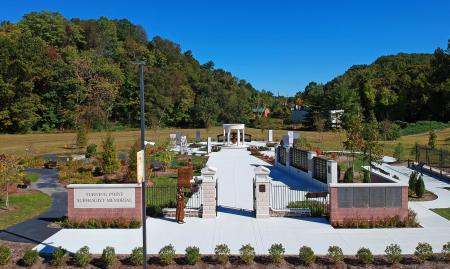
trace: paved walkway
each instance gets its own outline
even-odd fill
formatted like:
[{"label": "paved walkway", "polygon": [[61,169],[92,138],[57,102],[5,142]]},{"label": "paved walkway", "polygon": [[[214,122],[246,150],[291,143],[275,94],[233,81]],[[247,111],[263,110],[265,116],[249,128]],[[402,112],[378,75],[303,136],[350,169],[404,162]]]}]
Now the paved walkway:
[{"label": "paved walkway", "polygon": [[34,243],[40,243],[59,231],[61,229],[51,228],[47,226],[53,222],[53,221],[67,215],[67,190],[58,184],[58,172],[56,169],[52,170],[48,169],[27,169],[27,171],[35,173],[39,175],[39,180],[32,184],[31,188],[41,191],[49,195],[52,200],[52,205],[47,211],[36,217],[8,228],[0,232],[0,240],[5,240],[17,242]]},{"label": "paved walkway", "polygon": [[[345,254],[355,254],[358,248],[362,246],[368,247],[376,254],[383,254],[386,246],[392,243],[399,243],[404,253],[412,254],[418,242],[430,242],[436,251],[440,251],[444,243],[450,240],[450,222],[427,210],[423,212],[418,210],[420,221],[424,223],[425,228],[381,229],[333,229],[324,218],[283,218],[255,219],[251,211],[252,207],[252,194],[253,166],[264,164],[272,169],[271,176],[281,184],[285,183],[294,184],[299,182],[299,178],[293,178],[285,173],[276,169],[254,157],[244,150],[223,149],[210,157],[208,164],[218,168],[219,199],[220,211],[216,219],[188,218],[185,224],[181,225],[169,220],[149,218],[147,222],[148,226],[148,252],[152,254],[158,253],[159,249],[165,245],[172,244],[178,253],[182,254],[187,246],[198,246],[203,254],[211,254],[217,244],[225,243],[230,247],[232,254],[237,254],[240,247],[244,244],[251,243],[258,254],[267,254],[267,249],[274,243],[283,243],[287,254],[297,255],[300,246],[305,245],[311,246],[317,254],[326,254],[329,245],[337,245],[341,247]],[[93,253],[101,253],[104,246],[114,246],[117,253],[128,254],[135,247],[141,245],[141,229],[114,229],[90,230],[64,229],[49,238],[36,249],[45,251],[50,250],[52,246],[62,246],[70,251],[75,251],[87,244]],[[427,188],[433,184],[431,180],[425,180]],[[436,225],[428,224],[435,221]],[[417,205],[413,204],[414,210]]]}]

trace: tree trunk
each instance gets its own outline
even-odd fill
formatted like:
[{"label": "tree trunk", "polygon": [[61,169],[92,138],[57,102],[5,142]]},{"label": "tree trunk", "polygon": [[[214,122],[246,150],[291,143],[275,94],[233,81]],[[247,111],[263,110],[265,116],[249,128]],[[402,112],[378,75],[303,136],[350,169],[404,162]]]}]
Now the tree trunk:
[{"label": "tree trunk", "polygon": [[7,183],[6,186],[6,193],[5,206],[7,210],[9,207],[9,183]]}]

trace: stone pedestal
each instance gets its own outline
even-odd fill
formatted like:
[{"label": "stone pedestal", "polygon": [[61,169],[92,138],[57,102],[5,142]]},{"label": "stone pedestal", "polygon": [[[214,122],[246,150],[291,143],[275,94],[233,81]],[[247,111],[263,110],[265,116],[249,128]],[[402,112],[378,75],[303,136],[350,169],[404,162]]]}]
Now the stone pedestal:
[{"label": "stone pedestal", "polygon": [[217,203],[216,198],[217,200],[216,186],[217,180],[216,175],[217,169],[211,166],[207,166],[201,170],[202,178],[202,193],[203,207],[202,218],[216,218],[216,207]]},{"label": "stone pedestal", "polygon": [[255,182],[254,186],[255,200],[255,206],[256,218],[270,218],[270,183],[269,178],[270,170],[264,166],[260,166],[255,169]]}]

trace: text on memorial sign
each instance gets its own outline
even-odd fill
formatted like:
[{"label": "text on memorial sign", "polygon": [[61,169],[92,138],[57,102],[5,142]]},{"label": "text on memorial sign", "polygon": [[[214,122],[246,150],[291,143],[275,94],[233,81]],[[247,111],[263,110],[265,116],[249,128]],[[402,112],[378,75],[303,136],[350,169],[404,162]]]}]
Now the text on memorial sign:
[{"label": "text on memorial sign", "polygon": [[87,189],[74,189],[74,208],[135,208],[135,188],[102,188],[100,189],[91,188]]}]

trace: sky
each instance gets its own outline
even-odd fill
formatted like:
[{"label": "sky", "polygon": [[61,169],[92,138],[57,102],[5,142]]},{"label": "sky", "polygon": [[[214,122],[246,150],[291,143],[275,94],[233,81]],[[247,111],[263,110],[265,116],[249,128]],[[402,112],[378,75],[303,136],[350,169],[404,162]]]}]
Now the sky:
[{"label": "sky", "polygon": [[270,90],[276,94],[292,96],[312,81],[324,83],[343,73],[351,66],[357,64],[370,64],[380,56],[401,53],[432,53],[437,47],[446,48],[450,33],[450,0],[401,1],[397,0],[360,1],[304,1],[262,0],[254,1],[246,0],[206,1],[201,0],[181,1],[154,0],[140,1],[94,1],[21,0],[9,1],[3,0],[0,11],[0,20],[18,22],[25,13],[45,10],[58,12],[69,18],[94,19],[104,15],[110,18],[127,18],[132,22],[143,26],[150,39],[157,35],[171,40],[181,45],[182,50],[191,50],[196,58],[202,63],[212,60],[217,68],[222,68],[249,82],[257,89]]}]

